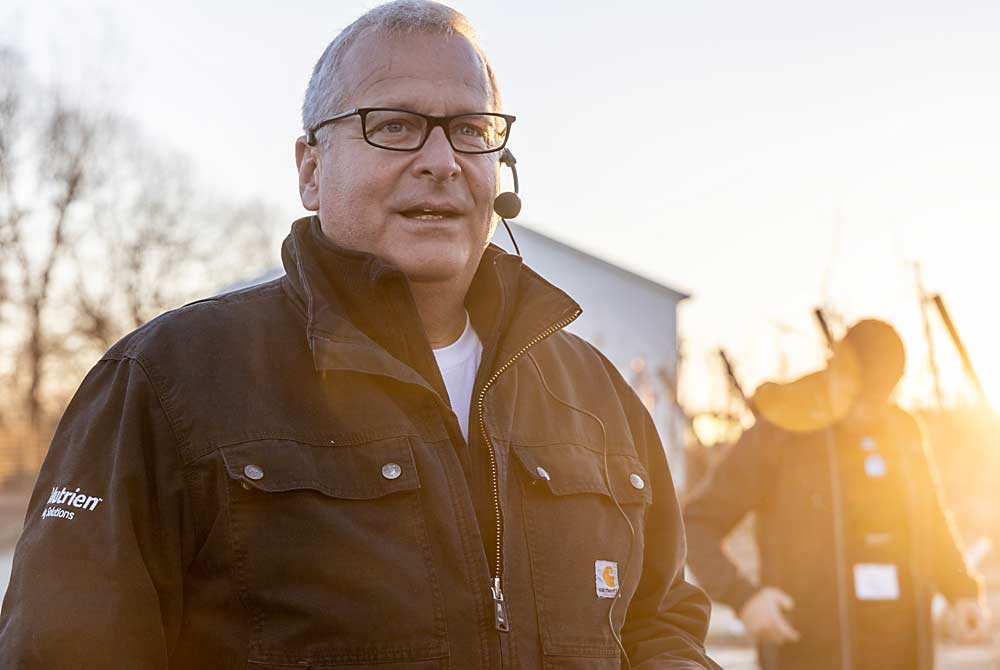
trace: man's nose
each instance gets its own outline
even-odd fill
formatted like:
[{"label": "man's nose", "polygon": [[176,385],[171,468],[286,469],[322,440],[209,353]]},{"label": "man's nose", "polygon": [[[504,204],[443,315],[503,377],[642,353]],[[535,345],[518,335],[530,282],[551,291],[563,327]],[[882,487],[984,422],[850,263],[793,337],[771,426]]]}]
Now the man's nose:
[{"label": "man's nose", "polygon": [[445,181],[455,177],[461,172],[461,167],[457,162],[455,153],[446,136],[443,127],[434,127],[422,148],[418,152],[417,157],[413,164],[413,169],[419,175],[429,176],[438,181]]}]

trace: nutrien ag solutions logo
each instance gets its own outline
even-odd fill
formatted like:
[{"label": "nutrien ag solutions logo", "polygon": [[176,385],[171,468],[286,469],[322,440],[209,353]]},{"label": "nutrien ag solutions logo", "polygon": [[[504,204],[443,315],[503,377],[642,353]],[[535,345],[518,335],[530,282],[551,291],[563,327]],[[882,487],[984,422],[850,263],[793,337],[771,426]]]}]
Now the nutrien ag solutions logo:
[{"label": "nutrien ag solutions logo", "polygon": [[61,518],[72,520],[75,516],[75,512],[55,506],[60,505],[90,511],[94,511],[104,498],[92,496],[82,492],[79,487],[74,490],[70,490],[65,487],[53,487],[45,509],[42,514],[42,518]]}]

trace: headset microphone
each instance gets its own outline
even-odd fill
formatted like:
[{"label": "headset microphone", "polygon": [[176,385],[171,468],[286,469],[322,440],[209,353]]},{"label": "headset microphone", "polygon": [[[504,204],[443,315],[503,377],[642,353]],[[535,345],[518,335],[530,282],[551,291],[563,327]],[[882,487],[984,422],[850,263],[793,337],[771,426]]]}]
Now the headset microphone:
[{"label": "headset microphone", "polygon": [[513,219],[518,215],[521,209],[521,201],[518,195],[512,192],[503,192],[498,195],[494,202],[494,211],[504,219]]},{"label": "headset microphone", "polygon": [[499,160],[502,164],[506,165],[511,169],[513,180],[514,192],[502,192],[494,199],[494,210],[502,219],[512,219],[517,217],[520,212],[522,204],[518,195],[519,189],[519,184],[516,166],[516,159],[510,150],[506,148],[501,153]]},{"label": "headset microphone", "polygon": [[493,207],[495,212],[500,216],[502,220],[517,254],[521,255],[516,241],[506,220],[517,217],[521,210],[522,204],[518,195],[519,185],[516,167],[516,159],[510,150],[506,148],[501,153],[499,160],[503,164],[508,166],[512,171],[514,192],[502,192],[495,198]]}]

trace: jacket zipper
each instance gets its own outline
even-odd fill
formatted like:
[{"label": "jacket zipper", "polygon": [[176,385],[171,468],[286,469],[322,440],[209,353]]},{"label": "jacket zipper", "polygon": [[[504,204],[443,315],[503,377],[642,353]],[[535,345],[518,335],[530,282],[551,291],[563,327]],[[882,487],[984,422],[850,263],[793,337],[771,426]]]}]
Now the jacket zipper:
[{"label": "jacket zipper", "polygon": [[508,369],[533,346],[572,322],[582,313],[578,308],[570,317],[548,328],[529,342],[502,366],[496,370],[480,391],[477,400],[477,409],[481,434],[487,449],[489,459],[496,532],[496,550],[492,567],[490,590],[494,605],[495,626],[498,631],[509,632],[509,622],[501,585],[502,571],[502,540],[503,536],[497,461],[495,450],[486,429],[484,414],[484,404],[486,392],[494,384],[501,374]]}]

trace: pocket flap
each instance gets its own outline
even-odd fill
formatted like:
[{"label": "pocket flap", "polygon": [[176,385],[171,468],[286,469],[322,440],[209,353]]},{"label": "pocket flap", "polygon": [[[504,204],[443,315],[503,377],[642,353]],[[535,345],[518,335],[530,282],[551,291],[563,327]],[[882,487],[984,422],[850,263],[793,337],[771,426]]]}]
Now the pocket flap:
[{"label": "pocket flap", "polygon": [[[610,496],[605,476],[604,453],[576,444],[566,443],[537,446],[525,446],[511,445],[514,454],[534,483],[544,482],[553,495],[568,495],[582,493],[594,493]],[[607,452],[607,474],[619,502],[640,502],[648,504],[652,501],[651,483],[642,462],[635,455]]]},{"label": "pocket flap", "polygon": [[375,441],[363,444],[345,446],[308,444],[290,440],[269,439],[242,443],[223,447],[221,451],[229,477],[261,491],[280,492],[301,489],[310,489],[332,497],[361,500],[378,498],[399,491],[414,490],[420,488],[416,467],[408,437],[404,436]]}]

